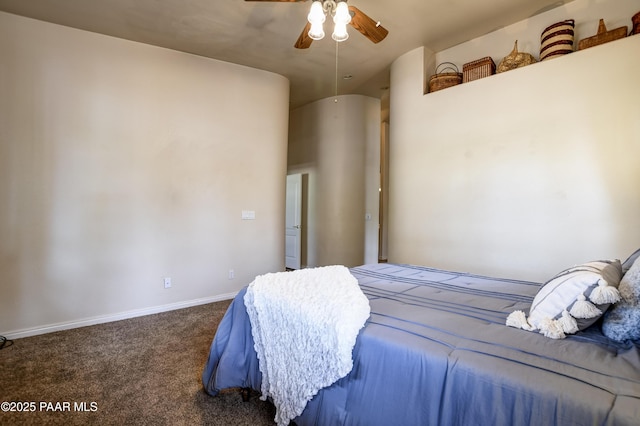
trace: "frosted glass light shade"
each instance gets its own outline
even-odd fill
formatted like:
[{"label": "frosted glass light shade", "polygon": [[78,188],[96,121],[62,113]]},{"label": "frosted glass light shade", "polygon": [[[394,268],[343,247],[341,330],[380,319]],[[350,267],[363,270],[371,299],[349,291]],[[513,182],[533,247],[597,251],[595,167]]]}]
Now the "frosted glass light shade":
[{"label": "frosted glass light shade", "polygon": [[347,25],[351,20],[351,16],[349,12],[347,3],[343,1],[337,3],[334,17],[333,19],[335,24],[342,24]]},{"label": "frosted glass light shade", "polygon": [[335,25],[334,31],[332,35],[332,37],[335,41],[340,42],[344,41],[348,39],[349,35],[347,31],[346,23],[342,23],[336,22]]},{"label": "frosted glass light shade", "polygon": [[312,24],[321,24],[325,21],[326,17],[323,9],[323,5],[321,1],[314,1],[311,6],[310,11],[308,15],[308,22]]},{"label": "frosted glass light shade", "polygon": [[308,33],[309,37],[314,40],[319,40],[323,38],[324,38],[325,34],[322,23],[312,23],[310,29]]}]

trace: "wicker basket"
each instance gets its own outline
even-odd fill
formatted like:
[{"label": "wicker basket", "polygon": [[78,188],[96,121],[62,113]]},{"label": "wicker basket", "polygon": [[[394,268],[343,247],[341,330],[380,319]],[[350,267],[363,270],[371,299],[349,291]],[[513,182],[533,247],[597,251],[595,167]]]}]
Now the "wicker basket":
[{"label": "wicker basket", "polygon": [[574,38],[574,32],[575,22],[572,18],[571,19],[556,23],[546,28],[541,35],[540,61],[542,61],[553,58],[573,52]]},{"label": "wicker basket", "polygon": [[640,12],[637,12],[632,18],[632,22],[633,24],[632,29],[629,35],[631,35],[640,34]]},{"label": "wicker basket", "polygon": [[537,62],[535,58],[531,54],[523,52],[518,52],[517,41],[516,39],[512,52],[503,59],[498,66],[496,72],[499,73],[515,69],[532,64]]},{"label": "wicker basket", "polygon": [[603,19],[600,19],[599,22],[598,31],[596,35],[591,37],[580,40],[578,46],[578,50],[582,50],[587,48],[592,47],[612,41],[622,38],[627,37],[627,26],[620,27],[613,30],[607,30]]},{"label": "wicker basket", "polygon": [[448,62],[442,62],[436,69],[436,73],[430,77],[428,86],[429,92],[433,92],[450,87],[461,84],[463,76],[462,75],[455,64]]},{"label": "wicker basket", "polygon": [[496,69],[496,65],[491,57],[485,57],[480,59],[472,61],[463,65],[463,83],[483,78],[495,74]]}]

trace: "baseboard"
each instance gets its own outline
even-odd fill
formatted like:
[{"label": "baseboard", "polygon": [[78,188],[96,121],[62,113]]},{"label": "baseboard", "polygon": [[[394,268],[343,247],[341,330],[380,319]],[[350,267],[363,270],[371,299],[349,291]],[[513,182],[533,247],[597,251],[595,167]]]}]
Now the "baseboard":
[{"label": "baseboard", "polygon": [[79,320],[52,324],[19,330],[0,333],[8,339],[16,339],[70,329],[122,320],[180,309],[231,299],[236,296],[238,292],[180,302],[134,310],[118,313],[87,318]]}]

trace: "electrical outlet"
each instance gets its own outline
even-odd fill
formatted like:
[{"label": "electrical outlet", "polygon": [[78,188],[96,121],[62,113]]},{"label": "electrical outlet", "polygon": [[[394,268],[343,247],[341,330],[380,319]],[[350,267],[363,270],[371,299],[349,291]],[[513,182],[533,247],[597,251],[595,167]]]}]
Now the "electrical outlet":
[{"label": "electrical outlet", "polygon": [[164,288],[166,289],[171,288],[172,284],[171,279],[171,277],[164,277]]},{"label": "electrical outlet", "polygon": [[235,273],[233,269],[230,269],[228,273],[228,278],[229,280],[233,280],[235,277]]}]

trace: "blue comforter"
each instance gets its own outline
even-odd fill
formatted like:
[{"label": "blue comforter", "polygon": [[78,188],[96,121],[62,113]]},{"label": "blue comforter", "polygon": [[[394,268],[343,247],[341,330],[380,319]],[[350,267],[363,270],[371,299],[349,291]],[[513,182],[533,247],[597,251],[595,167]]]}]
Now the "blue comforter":
[{"label": "blue comforter", "polygon": [[[549,339],[539,334],[504,326],[507,315],[518,308],[527,311],[540,283],[493,278],[408,265],[374,264],[350,269],[370,302],[371,314],[353,349],[354,366],[350,374],[319,392],[295,421],[297,425],[634,425],[640,424],[640,349],[632,344],[617,344],[604,338],[597,325],[561,341]],[[213,396],[226,387],[248,387],[259,390],[261,377],[243,297],[245,289],[235,298],[218,327],[202,377],[205,390]]]}]

